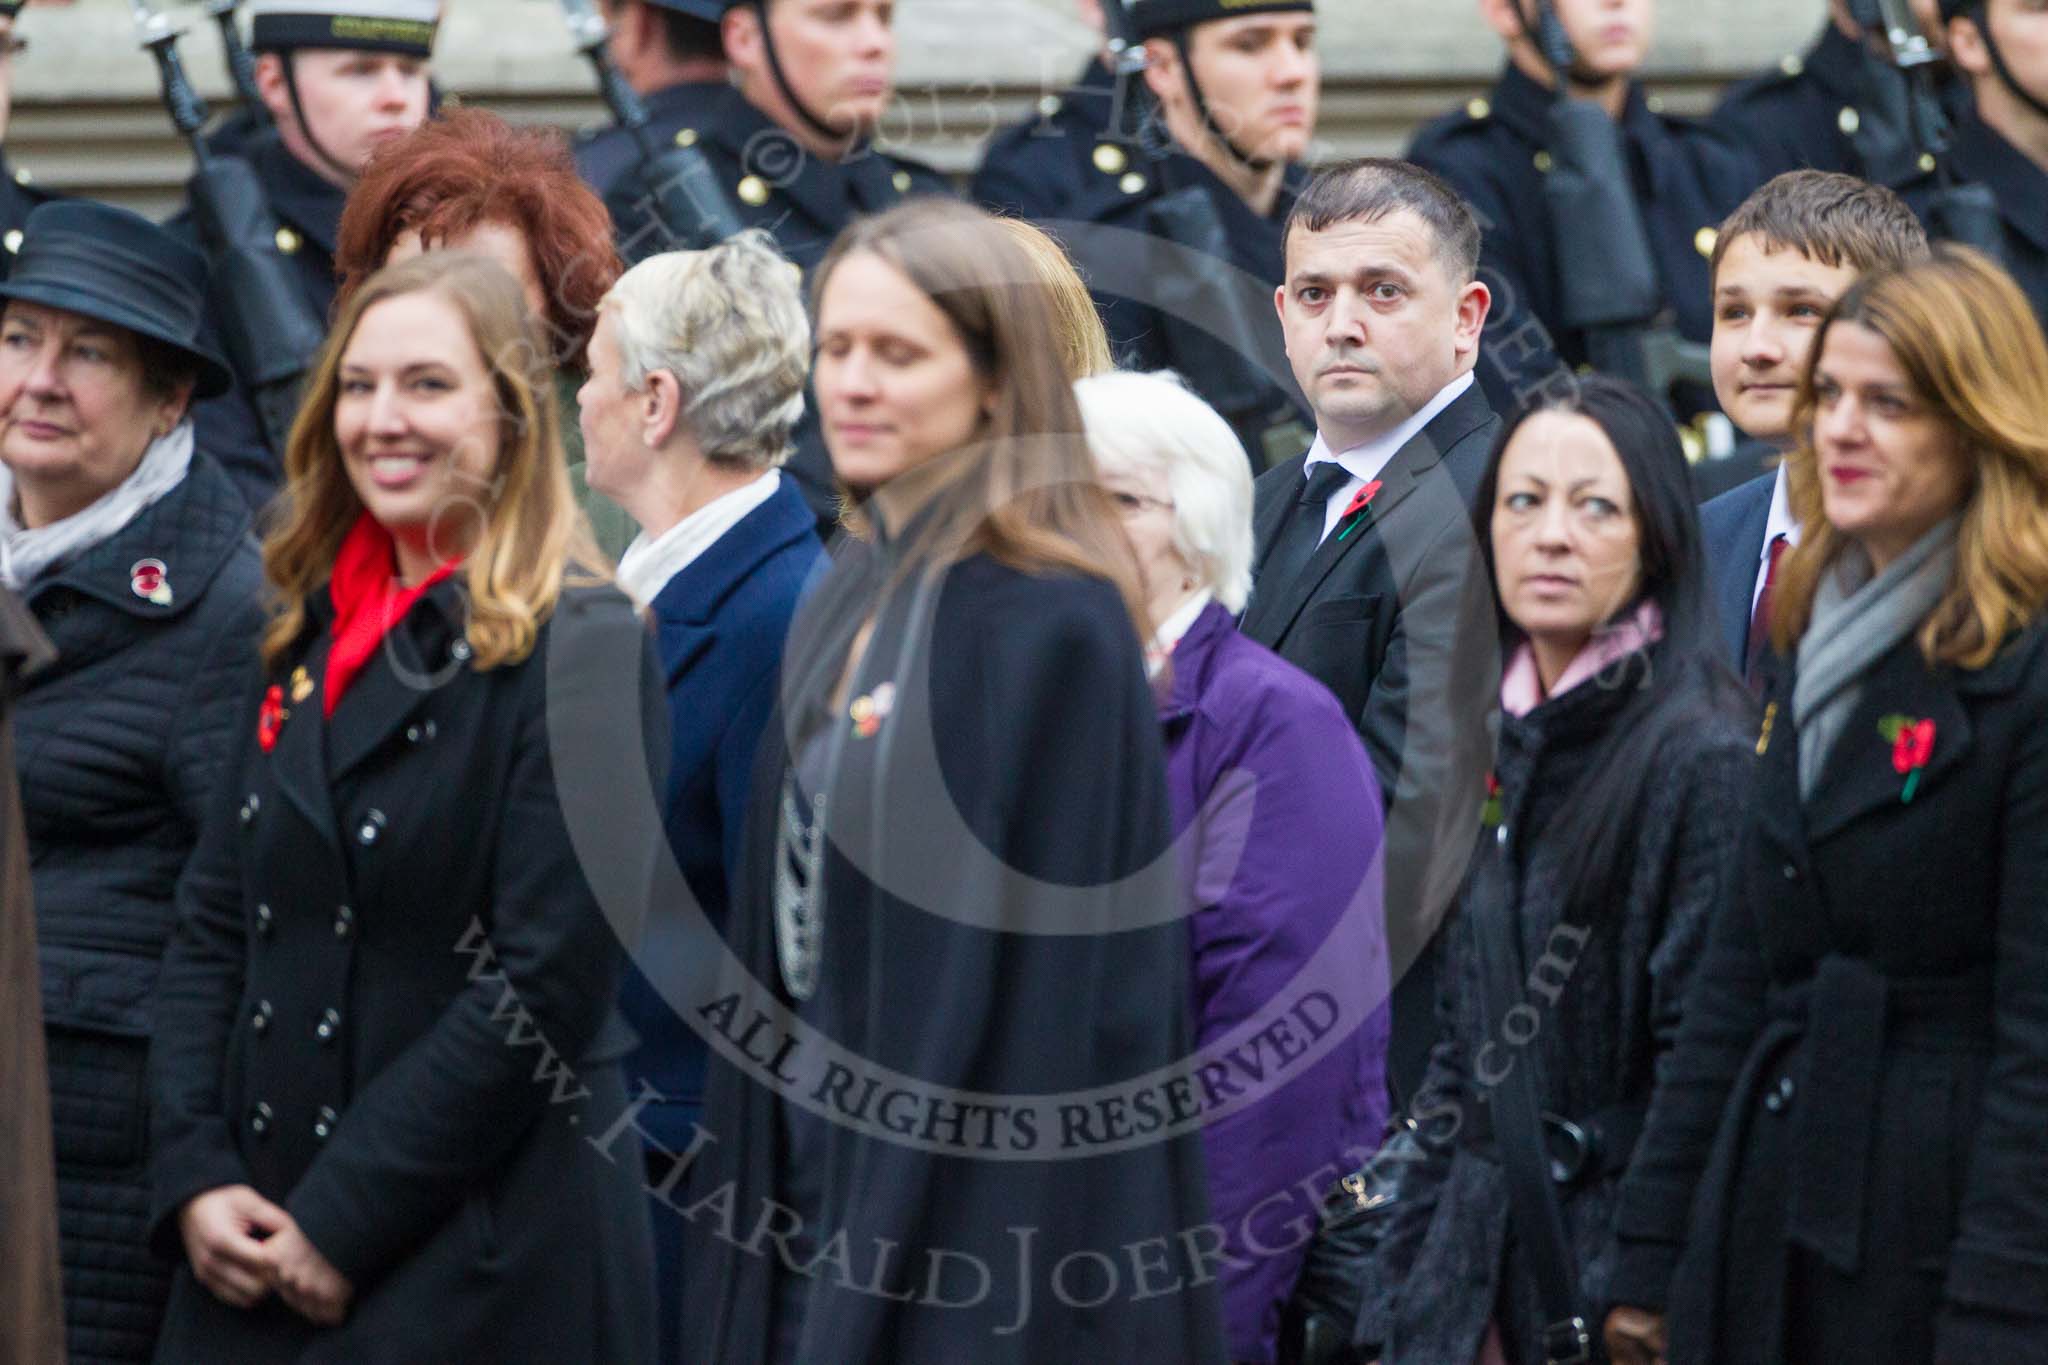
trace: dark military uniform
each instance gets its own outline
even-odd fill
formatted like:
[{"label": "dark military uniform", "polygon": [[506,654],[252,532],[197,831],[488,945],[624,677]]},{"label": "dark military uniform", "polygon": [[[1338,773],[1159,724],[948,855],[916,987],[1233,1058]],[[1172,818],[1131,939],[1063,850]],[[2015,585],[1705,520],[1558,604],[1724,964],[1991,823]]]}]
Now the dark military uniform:
[{"label": "dark military uniform", "polygon": [[[338,291],[334,256],[345,191],[318,175],[285,149],[275,129],[269,129],[248,141],[246,155],[259,177],[280,226],[277,245],[293,266],[306,305],[325,327]],[[200,444],[223,464],[254,508],[261,508],[276,492],[282,478],[283,450],[272,451],[251,398],[240,388],[196,405],[193,412]],[[198,233],[188,206],[165,226],[197,245]],[[218,350],[221,317],[217,306],[211,310],[210,331]]]},{"label": "dark military uniform", "polygon": [[[1257,471],[1303,456],[1314,439],[1315,422],[1293,379],[1271,298],[1285,272],[1283,230],[1305,173],[1292,167],[1271,215],[1262,216],[1201,162],[1176,151],[1113,176],[1101,167],[1080,205],[1084,216],[1107,231],[1073,230],[1065,241],[1095,290],[1118,362],[1130,369],[1176,371],[1232,425]],[[1252,334],[1242,348],[1228,344],[1202,321],[1227,287],[1238,315],[1252,323]],[[1186,240],[1191,204],[1220,229],[1220,240],[1204,244]],[[1220,245],[1227,250],[1220,269],[1191,265],[1187,251],[1201,252],[1200,260],[1215,260],[1209,248]]]},{"label": "dark military uniform", "polygon": [[1114,103],[1114,77],[1091,55],[1073,86],[1061,94],[1042,97],[1034,116],[999,130],[990,141],[971,187],[972,198],[992,211],[1043,221],[1082,217],[1081,206],[1097,189],[1104,174],[1121,177],[1128,169],[1129,154],[1112,142],[1104,149]]},{"label": "dark military uniform", "polygon": [[[1896,188],[1904,188],[1934,170],[1931,159],[1901,129],[1896,133],[1883,126],[1903,117],[1904,77],[1878,63],[1830,21],[1805,55],[1787,55],[1775,70],[1731,86],[1714,112],[1710,125],[1751,151],[1763,179],[1793,170],[1812,169],[1844,173]],[[1956,82],[1944,86],[1945,104],[1952,106]]]},{"label": "dark military uniform", "polygon": [[[857,217],[883,212],[918,194],[952,195],[952,183],[932,168],[868,148],[836,163],[814,156],[730,85],[690,86],[692,118],[662,117],[666,136],[680,145],[699,147],[743,226],[769,231],[785,254],[809,275],[842,230]],[[815,402],[806,401],[806,415],[796,432],[797,450],[786,468],[820,517],[836,517],[837,499],[829,460],[815,416]],[[636,260],[664,248],[657,242],[662,229],[652,216],[638,177],[629,167],[605,196],[619,230],[622,254]]]},{"label": "dark military uniform", "polygon": [[[575,148],[575,160],[580,177],[600,196],[609,195],[639,168],[640,146],[629,130],[614,123],[580,137]],[[647,95],[643,102],[648,119],[648,131],[657,151],[675,140],[679,133],[702,125],[708,102],[714,95],[729,88],[725,82],[684,82]]]},{"label": "dark military uniform", "polygon": [[14,168],[7,161],[4,150],[0,150],[0,280],[4,280],[10,272],[21,241],[21,234],[29,214],[38,205],[59,197],[36,186],[26,170]]},{"label": "dark military uniform", "polygon": [[[1481,276],[1495,294],[1477,372],[1496,411],[1511,411],[1519,397],[1588,360],[1586,335],[1563,325],[1556,250],[1542,183],[1552,161],[1546,146],[1546,112],[1555,95],[1511,65],[1487,98],[1473,100],[1463,112],[1435,120],[1418,134],[1409,158],[1446,179],[1470,202],[1484,229]],[[1742,151],[1702,125],[1661,114],[1639,87],[1632,87],[1620,122],[1634,172],[1636,201],[1642,210],[1665,301],[1682,337],[1708,343],[1713,328],[1708,264],[1718,226],[1758,183],[1754,165]],[[1711,392],[1690,386],[1680,405],[1687,416],[1712,407]]]},{"label": "dark military uniform", "polygon": [[[2048,326],[2048,173],[1972,113],[1958,122],[1949,156],[1950,168],[1961,182],[1987,185],[1995,196],[2004,230],[2004,264],[2031,299],[2038,317]],[[1923,204],[1913,195],[1908,198],[1925,217]]]}]

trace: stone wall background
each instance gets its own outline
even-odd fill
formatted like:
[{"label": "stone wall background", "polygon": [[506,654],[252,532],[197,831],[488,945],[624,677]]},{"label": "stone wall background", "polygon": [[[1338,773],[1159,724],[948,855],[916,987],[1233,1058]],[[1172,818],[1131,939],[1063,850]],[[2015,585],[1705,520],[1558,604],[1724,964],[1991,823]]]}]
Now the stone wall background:
[{"label": "stone wall background", "polygon": [[[162,213],[174,206],[190,164],[158,102],[154,64],[135,42],[130,0],[37,0],[17,22],[31,49],[15,62],[10,157],[46,184]],[[898,0],[901,97],[886,131],[892,144],[952,172],[969,169],[988,130],[1023,114],[1042,92],[1060,89],[1079,67],[1091,42],[1070,0]],[[1322,137],[1332,154],[1398,151],[1416,123],[1463,102],[1489,82],[1500,61],[1499,45],[1479,19],[1475,0],[1321,0],[1326,86]],[[553,123],[572,130],[604,120],[588,69],[570,48],[557,0],[452,0],[436,63],[444,89],[520,121]],[[1804,47],[1822,22],[1823,0],[1663,0],[1650,80],[1675,111],[1702,110],[1721,85]],[[203,93],[216,102],[228,96],[213,24],[191,0],[154,0],[190,27],[180,50]]]}]

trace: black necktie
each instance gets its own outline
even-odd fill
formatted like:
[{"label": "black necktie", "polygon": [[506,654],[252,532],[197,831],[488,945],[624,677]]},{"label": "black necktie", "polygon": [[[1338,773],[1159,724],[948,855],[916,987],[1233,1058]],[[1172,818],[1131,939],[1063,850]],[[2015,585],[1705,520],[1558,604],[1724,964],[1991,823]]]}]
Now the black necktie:
[{"label": "black necktie", "polygon": [[1354,476],[1335,460],[1317,463],[1308,475],[1296,508],[1289,515],[1265,562],[1258,568],[1253,610],[1271,606],[1274,599],[1283,596],[1312,560],[1323,537],[1329,500]]}]

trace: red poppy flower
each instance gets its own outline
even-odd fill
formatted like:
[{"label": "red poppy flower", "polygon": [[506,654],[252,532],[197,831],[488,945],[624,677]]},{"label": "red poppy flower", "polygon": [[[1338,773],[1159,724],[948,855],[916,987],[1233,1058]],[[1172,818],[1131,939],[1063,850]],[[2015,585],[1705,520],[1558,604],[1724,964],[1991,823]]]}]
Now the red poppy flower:
[{"label": "red poppy flower", "polygon": [[265,693],[259,710],[258,727],[258,738],[260,746],[266,754],[274,749],[281,726],[287,714],[284,706],[282,685],[272,685]]},{"label": "red poppy flower", "polygon": [[1342,517],[1350,517],[1365,509],[1379,492],[1382,486],[1381,481],[1374,480],[1366,483],[1359,489],[1345,509]]},{"label": "red poppy flower", "polygon": [[1896,772],[1903,775],[1915,772],[1925,767],[1930,760],[1936,732],[1935,724],[1931,718],[1923,718],[1912,724],[1901,726],[1894,744],[1892,760]]},{"label": "red poppy flower", "polygon": [[1337,538],[1340,542],[1348,537],[1361,521],[1356,519],[1370,504],[1382,487],[1381,481],[1374,480],[1366,483],[1356,492],[1339,519],[1339,525],[1344,527]]}]

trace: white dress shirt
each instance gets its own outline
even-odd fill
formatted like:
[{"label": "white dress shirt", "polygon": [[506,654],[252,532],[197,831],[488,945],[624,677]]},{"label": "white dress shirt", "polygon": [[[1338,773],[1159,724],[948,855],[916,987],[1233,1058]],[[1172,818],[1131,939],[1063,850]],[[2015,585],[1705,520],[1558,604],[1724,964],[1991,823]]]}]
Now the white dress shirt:
[{"label": "white dress shirt", "polygon": [[660,535],[651,539],[643,530],[631,543],[620,558],[617,575],[621,587],[642,607],[648,606],[668,582],[777,491],[782,475],[773,468],[751,482],[708,503]]},{"label": "white dress shirt", "polygon": [[1752,592],[1751,615],[1753,619],[1767,579],[1770,565],[1770,547],[1778,536],[1785,536],[1788,550],[1799,543],[1801,527],[1790,511],[1785,467],[1781,464],[1776,473],[1759,560]]},{"label": "white dress shirt", "polygon": [[1322,538],[1327,538],[1337,525],[1354,494],[1367,483],[1378,478],[1395,455],[1433,419],[1474,384],[1474,375],[1469,371],[1452,380],[1418,411],[1384,436],[1344,451],[1332,453],[1320,432],[1305,459],[1304,472],[1312,474],[1315,464],[1335,461],[1352,476],[1328,499]]}]

